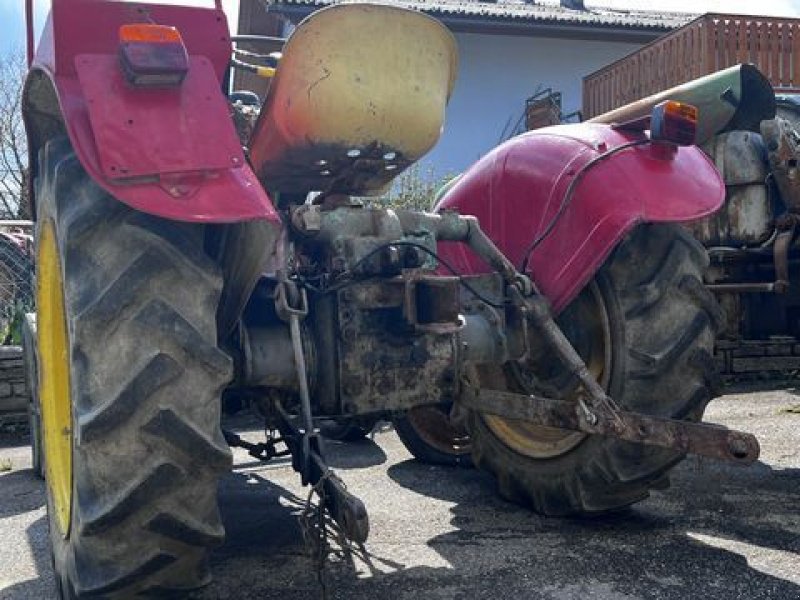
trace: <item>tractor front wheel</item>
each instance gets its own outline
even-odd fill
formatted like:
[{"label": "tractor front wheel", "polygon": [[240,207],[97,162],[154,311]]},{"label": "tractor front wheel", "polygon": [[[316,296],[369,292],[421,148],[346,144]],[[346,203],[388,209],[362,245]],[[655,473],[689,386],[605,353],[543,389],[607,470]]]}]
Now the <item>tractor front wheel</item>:
[{"label": "tractor front wheel", "polygon": [[104,192],[83,170],[66,137],[49,141],[41,154],[36,194],[38,215],[36,237],[39,382],[50,533],[57,582],[62,598],[157,596],[177,595],[208,583],[207,550],[222,541],[224,533],[216,500],[218,479],[231,465],[231,455],[220,430],[220,394],[232,373],[230,358],[217,348],[216,311],[222,285],[220,271],[204,252],[204,232],[201,226],[170,222],[133,211]]}]

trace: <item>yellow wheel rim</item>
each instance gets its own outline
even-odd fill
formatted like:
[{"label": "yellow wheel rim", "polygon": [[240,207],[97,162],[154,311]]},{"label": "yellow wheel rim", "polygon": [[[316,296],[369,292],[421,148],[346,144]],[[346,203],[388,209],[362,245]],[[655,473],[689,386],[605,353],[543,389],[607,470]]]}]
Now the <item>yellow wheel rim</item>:
[{"label": "yellow wheel rim", "polygon": [[[578,350],[592,374],[604,388],[608,389],[611,367],[611,334],[606,307],[598,286],[592,282],[576,300],[571,308],[571,316],[580,330],[585,343],[579,345]],[[555,458],[568,452],[580,444],[587,436],[583,433],[533,425],[524,421],[513,420],[491,415],[482,415],[484,421],[495,436],[507,446],[523,456],[539,459]],[[535,370],[536,364],[526,365],[530,370]],[[520,370],[524,371],[527,367],[521,363]],[[577,395],[573,394],[567,400],[574,400]],[[519,382],[523,389],[527,387],[523,382]]]},{"label": "yellow wheel rim", "polygon": [[67,535],[70,521],[72,497],[72,423],[70,389],[70,375],[62,276],[59,256],[52,223],[46,223],[42,229],[38,242],[36,299],[37,307],[37,337],[39,349],[39,391],[42,415],[43,441],[46,471],[46,482],[50,493],[51,509],[63,536]]}]

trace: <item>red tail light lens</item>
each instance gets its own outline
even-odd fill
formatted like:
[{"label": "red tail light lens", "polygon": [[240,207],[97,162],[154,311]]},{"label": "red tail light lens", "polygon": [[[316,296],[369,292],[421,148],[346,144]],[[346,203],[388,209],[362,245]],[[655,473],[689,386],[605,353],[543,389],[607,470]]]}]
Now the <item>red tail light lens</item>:
[{"label": "red tail light lens", "polygon": [[133,86],[150,87],[170,87],[180,85],[188,72],[188,55],[179,31],[174,27],[152,24],[129,24],[119,27],[119,54],[121,67],[128,82]]},{"label": "red tail light lens", "polygon": [[655,106],[652,111],[650,123],[651,139],[655,141],[665,141],[680,145],[691,145],[695,143],[697,128],[698,110],[695,106],[675,101],[665,101]]}]

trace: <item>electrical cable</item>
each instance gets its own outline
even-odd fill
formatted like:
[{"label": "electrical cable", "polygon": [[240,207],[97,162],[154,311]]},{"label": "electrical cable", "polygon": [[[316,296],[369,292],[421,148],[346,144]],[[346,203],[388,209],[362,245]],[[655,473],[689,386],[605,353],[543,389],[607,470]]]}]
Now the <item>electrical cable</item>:
[{"label": "electrical cable", "polygon": [[624,150],[646,144],[651,143],[650,138],[625,143],[595,157],[582,166],[570,183],[566,191],[558,210],[540,235],[536,237],[530,245],[526,248],[520,270],[523,274],[527,272],[530,256],[533,252],[540,244],[553,230],[555,226],[571,202],[577,185],[591,168],[606,159]]},{"label": "electrical cable", "polygon": [[266,66],[277,67],[279,57],[275,55],[279,53],[267,54],[262,54],[238,48],[234,48],[233,52],[244,57],[260,60],[267,62]]},{"label": "electrical cable", "polygon": [[239,68],[250,72],[267,79],[273,77],[276,71],[275,67],[254,65],[237,59],[238,58],[231,58],[230,65],[235,68]]},{"label": "electrical cable", "polygon": [[[471,285],[463,279],[463,275],[456,270],[452,265],[442,258],[434,251],[422,244],[408,241],[396,241],[382,244],[369,252],[355,263],[352,267],[338,276],[336,280],[355,275],[355,271],[368,260],[380,252],[390,247],[412,247],[420,250],[435,259],[451,273],[459,279],[459,284],[481,301],[494,308],[504,308],[504,302],[498,302],[484,296]],[[330,293],[363,281],[362,279],[349,279],[337,284],[336,281],[330,286],[323,289],[315,288],[309,284],[309,288],[318,293]],[[304,286],[306,280],[300,277],[300,281]]]}]

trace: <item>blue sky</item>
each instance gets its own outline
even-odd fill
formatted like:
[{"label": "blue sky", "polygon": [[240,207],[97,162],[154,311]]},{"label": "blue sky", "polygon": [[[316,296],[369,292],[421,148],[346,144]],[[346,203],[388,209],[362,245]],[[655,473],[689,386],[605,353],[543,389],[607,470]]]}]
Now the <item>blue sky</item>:
[{"label": "blue sky", "polygon": [[[17,47],[24,50],[25,42],[25,25],[24,12],[25,0],[0,0],[0,52],[6,52],[11,48]],[[49,8],[50,0],[34,0],[35,16],[35,24],[37,32],[37,39]],[[230,21],[235,24],[238,13],[238,0],[223,0],[223,5]],[[204,6],[213,6],[213,0],[160,0],[160,3],[179,4],[188,4]],[[147,2],[154,2],[154,0],[143,0]]]},{"label": "blue sky", "polygon": [[[764,15],[800,17],[800,0],[761,0],[756,4],[751,0],[586,0],[587,8],[604,6],[624,9],[657,10],[687,12],[728,12],[751,14],[756,11]],[[24,48],[25,40],[24,11],[24,0],[0,0],[0,52],[6,52],[12,47]],[[37,30],[40,29],[49,5],[49,0],[34,0],[37,14],[36,22]],[[222,0],[230,22],[235,23],[239,0]],[[182,0],[186,4],[212,5],[214,0]],[[166,0],[171,3],[181,3],[181,0]],[[556,0],[546,0],[550,4]]]}]

